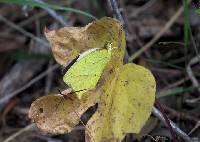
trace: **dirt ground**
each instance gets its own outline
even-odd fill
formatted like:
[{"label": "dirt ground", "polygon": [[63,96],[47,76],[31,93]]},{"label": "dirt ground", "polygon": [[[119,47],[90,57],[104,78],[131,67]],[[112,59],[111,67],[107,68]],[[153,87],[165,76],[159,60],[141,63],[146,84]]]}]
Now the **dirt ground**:
[{"label": "dirt ground", "polygon": [[[157,85],[157,98],[162,105],[165,113],[171,120],[195,142],[200,142],[200,91],[199,87],[200,69],[199,63],[200,59],[199,53],[200,47],[200,17],[194,12],[200,4],[198,0],[190,3],[188,9],[183,7],[182,1],[178,0],[118,0],[119,8],[125,20],[125,27],[128,34],[126,38],[128,55],[132,58],[132,55],[137,55],[133,62],[146,67],[151,70],[156,79]],[[85,128],[80,124],[70,134],[56,135],[48,135],[43,133],[33,126],[28,116],[29,109],[32,102],[39,97],[53,92],[57,92],[58,88],[65,88],[62,79],[62,67],[56,64],[44,35],[44,31],[45,27],[49,29],[57,29],[65,25],[70,26],[83,26],[92,21],[92,19],[80,14],[69,11],[69,12],[52,11],[56,12],[56,16],[51,14],[48,10],[13,4],[3,3],[0,2],[0,100],[0,142],[81,142],[85,140],[84,133]],[[152,115],[140,134],[127,134],[123,142],[149,142],[153,141],[162,142],[172,141],[172,137],[169,130],[153,113]],[[98,18],[106,16],[113,17],[112,9],[108,1],[104,0],[71,0],[67,1],[61,0],[54,1],[52,0],[44,0],[50,4],[55,4],[79,9],[91,14]],[[93,113],[94,109],[90,109],[83,115],[83,121],[88,120],[89,116]],[[177,136],[177,141],[185,141]],[[189,22],[185,17],[189,14]],[[183,39],[188,36],[188,41]],[[187,34],[185,29],[189,29]],[[61,16],[61,20],[57,17]]]}]

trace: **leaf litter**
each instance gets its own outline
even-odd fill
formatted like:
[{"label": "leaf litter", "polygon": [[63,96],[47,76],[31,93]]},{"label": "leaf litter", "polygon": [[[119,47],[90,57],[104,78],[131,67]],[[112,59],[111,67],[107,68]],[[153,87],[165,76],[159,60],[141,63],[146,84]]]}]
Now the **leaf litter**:
[{"label": "leaf litter", "polygon": [[[45,33],[51,45],[52,51],[57,62],[62,65],[67,66],[67,64],[80,54],[88,50],[95,49],[93,48],[103,49],[96,52],[99,56],[105,55],[100,52],[106,50],[111,51],[111,56],[109,60],[104,61],[103,67],[94,70],[94,74],[99,74],[98,78],[89,83],[80,77],[75,80],[73,80],[75,74],[84,74],[88,67],[89,70],[93,69],[97,65],[85,63],[96,59],[92,56],[82,63],[79,59],[76,64],[73,64],[69,70],[71,69],[70,73],[67,71],[64,77],[64,82],[69,83],[65,79],[67,75],[74,83],[68,84],[75,92],[70,96],[74,96],[72,100],[68,98],[62,101],[62,105],[59,105],[55,111],[56,106],[61,100],[63,96],[59,95],[50,95],[42,97],[35,101],[32,105],[28,116],[36,123],[39,128],[45,132],[57,134],[70,132],[78,123],[82,114],[90,107],[97,103],[98,103],[98,107],[96,111],[88,122],[85,128],[89,128],[89,131],[86,131],[86,141],[98,142],[107,141],[121,141],[124,137],[126,133],[139,133],[141,129],[149,117],[151,112],[155,97],[155,80],[150,71],[141,66],[133,64],[129,64],[123,65],[123,61],[125,46],[125,35],[122,27],[118,21],[111,18],[106,17],[99,20],[97,20],[89,24],[85,27],[77,28],[79,27],[67,27],[52,31],[49,31]],[[82,94],[76,93],[76,90],[89,89]],[[87,84],[87,88],[83,88],[82,84]],[[80,59],[84,60],[88,56],[84,56]],[[79,119],[77,116],[75,112],[79,115]],[[87,55],[92,55],[92,52]],[[64,94],[67,92],[61,92]]]}]

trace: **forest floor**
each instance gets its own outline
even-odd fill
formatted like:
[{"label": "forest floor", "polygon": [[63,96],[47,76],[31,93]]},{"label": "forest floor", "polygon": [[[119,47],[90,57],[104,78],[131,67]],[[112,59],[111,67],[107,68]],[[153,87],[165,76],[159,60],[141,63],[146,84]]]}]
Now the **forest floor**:
[{"label": "forest floor", "polygon": [[[174,0],[163,1],[159,0],[118,0],[119,6],[125,21],[127,30],[129,34],[126,38],[127,44],[127,50],[130,57],[134,57],[133,62],[141,65],[151,70],[156,79],[157,85],[157,92],[156,96],[162,105],[165,113],[178,127],[192,138],[196,142],[200,142],[200,91],[199,86],[200,72],[200,58],[199,54],[200,44],[200,17],[195,12],[197,4],[192,2],[190,3],[188,8],[183,6],[182,1]],[[58,88],[63,88],[62,73],[62,67],[58,67],[49,48],[46,46],[47,42],[44,36],[44,31],[45,27],[49,29],[57,29],[66,26],[84,26],[93,20],[81,14],[70,11],[66,12],[57,11],[49,9],[54,12],[53,16],[48,10],[44,9],[0,2],[0,101],[0,142],[6,142],[10,141],[15,142],[79,142],[84,141],[84,126],[79,125],[75,130],[68,134],[60,135],[45,135],[36,128],[32,126],[28,114],[29,109],[32,102],[39,97],[46,95],[52,92],[56,92]],[[160,136],[159,142],[164,142],[163,138],[167,138],[170,142],[172,138],[169,130],[156,116],[152,115],[140,135],[128,134],[123,141],[130,142],[149,142],[153,141]],[[95,0],[73,0],[67,1],[57,0],[56,2],[52,0],[46,0],[47,3],[71,7],[82,10],[98,18],[106,16],[114,17],[108,1],[104,0],[99,1]],[[184,140],[177,136],[177,141],[184,141]],[[187,13],[189,17],[189,23],[187,19]],[[62,17],[59,20],[58,16]]]}]

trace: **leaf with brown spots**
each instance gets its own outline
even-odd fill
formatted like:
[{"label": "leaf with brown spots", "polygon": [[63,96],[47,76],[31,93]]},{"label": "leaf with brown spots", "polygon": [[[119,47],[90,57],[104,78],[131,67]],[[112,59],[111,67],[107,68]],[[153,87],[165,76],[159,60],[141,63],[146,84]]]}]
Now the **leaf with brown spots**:
[{"label": "leaf with brown spots", "polygon": [[33,122],[35,122],[38,128],[39,128],[44,132],[48,133],[57,134],[67,133],[71,131],[78,123],[80,120],[81,115],[91,106],[95,104],[99,93],[95,93],[95,91],[90,91],[91,94],[86,97],[84,97],[80,100],[70,93],[71,90],[66,90],[61,93],[63,94],[50,95],[44,96],[40,98],[33,102],[29,111],[29,118],[31,118]]},{"label": "leaf with brown spots", "polygon": [[[71,94],[74,99],[72,100],[61,95],[50,95],[42,97],[36,100],[32,105],[29,113],[29,117],[36,123],[39,128],[45,132],[52,133],[63,133],[68,132],[79,122],[80,118],[84,111],[99,101],[99,95],[101,91],[102,86],[107,82],[112,79],[112,73],[116,71],[113,69],[123,65],[123,59],[125,47],[125,35],[122,26],[116,19],[106,17],[99,20],[93,22],[89,24],[85,27],[80,28],[74,27],[67,27],[57,30],[51,31],[47,31],[45,34],[51,45],[54,56],[58,63],[62,65],[66,65],[78,55],[93,48],[100,49],[99,51],[107,50],[111,51],[111,56],[108,64],[102,71],[103,75],[99,75],[97,82],[93,85],[95,88],[90,87],[84,88],[80,88],[74,87],[73,83],[70,87],[76,89],[72,91],[76,91],[90,88],[92,89],[84,93],[84,97],[82,98],[78,101],[77,97],[77,93]],[[87,80],[83,79],[79,80],[79,84],[85,84]],[[82,67],[86,69],[91,67],[81,64]],[[78,70],[74,69],[72,74],[78,74],[74,72],[75,71],[79,71],[84,69]],[[74,112],[76,112],[81,115],[77,117]],[[75,63],[74,64],[70,67],[74,67]],[[94,60],[93,58],[88,60]],[[96,68],[95,66],[91,68]],[[82,58],[86,59],[85,57]],[[106,76],[109,75],[109,77]]]},{"label": "leaf with brown spots", "polygon": [[133,64],[127,64],[122,66],[116,71],[115,76],[112,81],[113,82],[108,82],[104,85],[103,90],[104,94],[101,94],[101,98],[99,103],[97,112],[92,116],[87,125],[87,128],[89,128],[91,137],[88,136],[86,137],[87,141],[93,141],[94,138],[96,142],[108,141],[111,142],[121,141],[124,137],[126,133],[139,133],[141,129],[151,114],[151,110],[154,103],[155,95],[155,80],[153,76],[150,71],[141,66]]},{"label": "leaf with brown spots", "polygon": [[108,49],[110,46],[115,47],[119,49],[123,56],[125,42],[125,38],[123,29],[120,23],[116,20],[112,18],[106,17],[88,24],[87,26],[83,27],[66,27],[56,30],[49,31],[47,30],[46,29],[45,34],[47,38],[50,43],[53,54],[57,62],[62,65],[67,65],[76,57],[81,53],[88,50],[89,49],[95,48],[104,49]]}]

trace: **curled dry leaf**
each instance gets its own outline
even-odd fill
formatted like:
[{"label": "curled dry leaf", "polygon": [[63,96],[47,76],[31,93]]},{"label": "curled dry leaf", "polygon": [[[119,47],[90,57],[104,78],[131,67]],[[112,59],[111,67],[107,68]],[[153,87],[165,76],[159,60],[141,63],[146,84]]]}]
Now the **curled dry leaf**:
[{"label": "curled dry leaf", "polygon": [[69,90],[66,90],[61,93],[63,94],[50,95],[44,96],[40,98],[33,102],[29,111],[29,118],[31,118],[33,122],[35,122],[38,128],[39,128],[44,132],[46,133],[59,134],[70,132],[78,123],[80,120],[81,115],[91,106],[95,104],[97,99],[98,93],[94,91],[90,91],[87,93],[91,93],[91,95],[87,95],[87,97],[83,97],[80,101],[79,99],[75,97],[75,95],[69,93]]},{"label": "curled dry leaf", "polygon": [[[99,101],[99,95],[101,91],[101,88],[105,82],[111,79],[110,75],[107,79],[107,74],[113,73],[115,69],[112,68],[121,66],[123,64],[123,60],[125,45],[125,35],[119,22],[114,19],[106,17],[89,24],[85,28],[66,27],[59,30],[53,31],[49,31],[45,33],[51,45],[52,50],[55,58],[60,64],[64,65],[74,59],[80,53],[93,48],[98,48],[99,51],[108,52],[109,49],[111,53],[107,54],[106,53],[107,61],[101,61],[109,65],[105,66],[105,70],[103,66],[100,72],[99,76],[93,86],[97,86],[93,90],[87,91],[83,98],[79,101],[76,97],[77,95],[73,96],[74,99],[72,100],[63,96],[59,94],[55,95],[50,95],[42,97],[38,99],[32,104],[30,109],[29,116],[37,125],[40,129],[46,132],[55,134],[69,132],[78,122],[80,118],[76,116],[76,112],[81,115],[86,110],[92,105],[93,105]],[[95,65],[82,64],[78,66],[79,70],[73,69],[75,67],[72,65],[73,71],[69,74],[76,74],[78,72],[76,71],[85,70],[81,68],[89,68],[88,71],[96,68],[95,64],[99,64],[101,62],[97,62],[93,64]],[[86,83],[86,79],[82,79],[74,82],[79,82],[80,85]],[[74,90],[76,91],[86,89],[79,86]],[[103,76],[104,77],[100,78],[102,72],[103,70]],[[90,61],[94,60],[94,58],[89,58]],[[74,84],[70,86],[74,89]],[[70,77],[73,81],[73,77],[72,75]],[[94,74],[97,74],[97,72],[95,70]],[[101,57],[102,53],[99,52]]]},{"label": "curled dry leaf", "polygon": [[114,77],[112,81],[105,84],[103,90],[104,90],[99,103],[97,112],[92,116],[87,125],[91,133],[86,137],[87,141],[103,142],[110,141],[108,142],[114,141],[113,142],[122,140],[126,133],[139,133],[139,132],[149,117],[151,112],[155,97],[155,80],[153,76],[150,71],[141,66],[133,64],[126,64],[117,70]]},{"label": "curled dry leaf", "polygon": [[45,34],[51,46],[52,51],[55,58],[58,63],[62,65],[67,65],[77,56],[81,53],[88,50],[94,48],[107,49],[111,47],[109,46],[116,47],[122,51],[125,49],[120,47],[125,43],[125,39],[123,29],[120,23],[116,20],[112,18],[106,17],[99,20],[97,20],[91,23],[84,27],[65,27],[57,30],[49,31],[45,30]]}]

